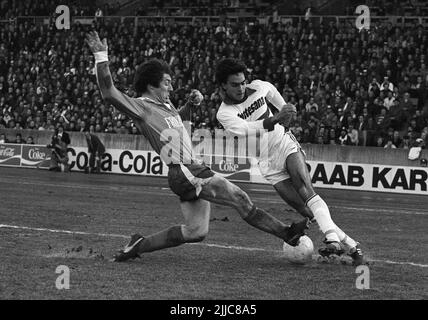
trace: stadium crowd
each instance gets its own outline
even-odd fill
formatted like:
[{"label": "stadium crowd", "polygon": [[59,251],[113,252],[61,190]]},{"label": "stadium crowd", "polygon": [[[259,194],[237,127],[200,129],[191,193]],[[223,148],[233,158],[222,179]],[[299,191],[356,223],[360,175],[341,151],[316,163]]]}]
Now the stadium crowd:
[{"label": "stadium crowd", "polygon": [[160,0],[154,0],[148,8],[142,4],[138,11],[138,15],[172,16],[211,16],[234,15],[240,12],[245,12],[246,14],[257,15],[263,13],[270,4],[254,0],[180,0],[176,1]]},{"label": "stadium crowd", "polygon": [[[184,105],[191,89],[198,88],[204,96],[204,101],[192,114],[193,128],[219,128],[216,113],[221,101],[215,82],[215,64],[223,57],[233,57],[243,60],[248,67],[249,79],[261,79],[272,82],[278,89],[286,101],[297,105],[299,115],[290,128],[300,142],[406,148],[423,143],[428,146],[428,101],[427,96],[428,74],[426,51],[428,43],[425,30],[418,24],[405,28],[387,23],[378,24],[367,32],[357,30],[353,23],[326,21],[319,26],[311,20],[293,21],[287,24],[277,23],[264,25],[258,22],[233,24],[227,21],[212,25],[196,21],[181,25],[164,22],[140,23],[136,29],[133,22],[121,23],[117,20],[97,20],[92,26],[108,39],[110,65],[116,85],[133,97],[132,81],[136,66],[147,59],[155,57],[165,59],[173,69],[174,90],[170,100],[179,108]],[[134,134],[138,133],[132,122],[103,101],[96,84],[93,58],[84,42],[84,33],[92,27],[73,23],[70,30],[57,30],[53,21],[48,25],[35,24],[32,20],[20,19],[14,23],[3,24],[0,33],[0,128],[51,130],[62,124],[67,131],[83,131]]]},{"label": "stadium crowd", "polygon": [[0,20],[13,19],[20,16],[50,16],[54,14],[58,5],[65,5],[69,7],[71,16],[94,16],[97,10],[101,10],[104,16],[107,15],[114,14],[120,7],[120,2],[112,3],[107,2],[97,5],[97,1],[75,0],[42,0],[36,1],[14,0],[0,0]]}]

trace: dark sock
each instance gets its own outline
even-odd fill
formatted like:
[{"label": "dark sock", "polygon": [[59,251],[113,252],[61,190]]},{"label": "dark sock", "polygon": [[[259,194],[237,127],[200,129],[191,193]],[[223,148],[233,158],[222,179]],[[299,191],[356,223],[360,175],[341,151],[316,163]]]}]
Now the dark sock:
[{"label": "dark sock", "polygon": [[258,208],[254,205],[246,218],[244,218],[245,221],[256,228],[274,235],[282,239],[287,239],[287,232],[289,227],[262,209]]},{"label": "dark sock", "polygon": [[161,231],[155,234],[150,235],[140,242],[138,252],[141,253],[146,252],[150,252],[166,248],[173,247],[180,245],[186,242],[183,237],[180,224]]}]

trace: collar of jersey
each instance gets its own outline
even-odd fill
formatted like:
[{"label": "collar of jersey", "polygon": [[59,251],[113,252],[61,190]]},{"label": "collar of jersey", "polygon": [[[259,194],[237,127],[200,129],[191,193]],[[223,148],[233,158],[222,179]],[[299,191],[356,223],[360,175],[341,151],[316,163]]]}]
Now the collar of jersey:
[{"label": "collar of jersey", "polygon": [[149,97],[145,97],[145,96],[143,97],[139,97],[138,99],[150,101],[159,105],[161,105],[165,107],[166,103],[167,104],[171,107],[171,109],[173,108],[173,104],[172,104],[169,99],[167,102],[163,102],[156,100],[153,99]]},{"label": "collar of jersey", "polygon": [[223,101],[226,104],[230,105],[239,104],[245,101],[248,97],[256,92],[256,90],[251,88],[246,87],[248,88],[246,88],[245,96],[243,100],[239,102],[230,98],[229,96],[225,95],[225,97]]}]

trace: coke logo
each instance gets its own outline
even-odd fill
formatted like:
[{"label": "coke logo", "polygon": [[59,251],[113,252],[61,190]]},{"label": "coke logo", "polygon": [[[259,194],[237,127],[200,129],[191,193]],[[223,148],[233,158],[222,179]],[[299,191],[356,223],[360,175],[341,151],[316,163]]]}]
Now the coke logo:
[{"label": "coke logo", "polygon": [[238,171],[240,165],[228,162],[224,161],[226,160],[221,160],[219,164],[219,168],[221,171],[230,172],[234,172]]},{"label": "coke logo", "polygon": [[9,157],[13,157],[14,155],[14,149],[12,148],[3,148],[5,149],[0,149],[0,156]]},{"label": "coke logo", "polygon": [[46,153],[39,151],[41,150],[30,149],[29,152],[29,159],[32,160],[44,160],[46,157]]}]

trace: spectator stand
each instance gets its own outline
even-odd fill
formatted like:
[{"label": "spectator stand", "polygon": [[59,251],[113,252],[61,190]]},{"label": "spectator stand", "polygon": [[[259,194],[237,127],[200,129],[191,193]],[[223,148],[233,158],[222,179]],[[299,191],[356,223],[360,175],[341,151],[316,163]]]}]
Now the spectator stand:
[{"label": "spectator stand", "polygon": [[[75,17],[70,30],[55,30],[49,17],[19,16],[7,25],[0,34],[0,127],[51,130],[61,124],[65,125],[67,131],[82,131],[88,126],[95,132],[137,133],[130,120],[103,103],[94,77],[93,60],[87,48],[82,47],[84,32],[93,27],[100,31],[101,37],[109,38],[110,64],[115,84],[133,97],[132,81],[136,66],[147,59],[154,57],[162,58],[169,62],[174,72],[174,92],[171,98],[177,107],[182,107],[191,88],[199,88],[206,100],[191,118],[195,120],[195,128],[206,126],[212,130],[218,127],[215,116],[220,100],[214,81],[215,62],[226,55],[242,59],[251,71],[250,79],[259,78],[274,83],[286,100],[299,105],[299,119],[292,127],[301,142],[320,143],[336,143],[343,126],[360,145],[375,145],[379,137],[386,143],[391,128],[399,133],[400,138],[408,137],[410,146],[417,138],[426,138],[427,116],[426,91],[428,71],[426,67],[426,53],[427,39],[424,32],[428,24],[428,17],[415,17],[375,16],[371,18],[373,27],[367,32],[355,30],[355,16],[313,16],[307,19],[303,16],[278,16],[280,23],[273,25],[266,16],[232,16],[228,17],[194,16],[170,16],[166,17],[130,16],[113,17],[104,15],[103,21],[96,21],[93,14],[86,17]],[[312,97],[319,108],[304,108]],[[369,85],[374,77],[378,85],[369,90]],[[392,85],[383,86],[385,75]],[[333,116],[325,117],[329,106]]]}]

